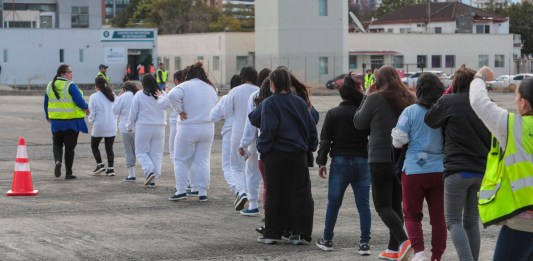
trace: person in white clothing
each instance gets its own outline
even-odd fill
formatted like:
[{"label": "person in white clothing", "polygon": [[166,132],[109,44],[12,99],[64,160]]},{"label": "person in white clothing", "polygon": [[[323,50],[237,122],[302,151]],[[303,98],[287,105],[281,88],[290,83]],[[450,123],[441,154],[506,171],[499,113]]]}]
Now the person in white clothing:
[{"label": "person in white clothing", "polygon": [[136,161],[135,150],[135,133],[127,131],[126,125],[128,121],[131,105],[135,94],[139,91],[139,87],[135,83],[131,81],[126,81],[122,86],[122,91],[116,99],[112,107],[114,114],[119,117],[119,130],[122,137],[122,141],[124,149],[126,167],[128,172],[128,176],[122,180],[128,182],[136,182],[135,165]]},{"label": "person in white clothing", "polygon": [[208,200],[207,192],[209,187],[210,173],[210,158],[211,148],[214,137],[214,124],[210,118],[210,112],[217,102],[217,90],[208,79],[200,61],[190,67],[184,82],[169,92],[168,99],[171,107],[179,114],[180,118],[177,122],[177,130],[174,148],[174,167],[176,182],[176,192],[168,199],[172,201],[186,199],[187,177],[191,167],[195,170],[191,178],[191,184],[198,189],[199,200],[203,202]]},{"label": "person in white clothing", "polygon": [[[231,131],[230,158],[230,171],[237,188],[236,198],[234,202],[235,210],[239,211],[243,210],[245,205],[248,200],[248,196],[246,192],[246,173],[245,175],[246,157],[239,156],[238,151],[241,139],[243,135],[245,123],[248,113],[247,115],[248,100],[251,94],[259,90],[259,87],[255,85],[257,81],[258,73],[253,67],[242,67],[240,74],[243,84],[240,85],[231,90],[228,94],[224,105],[225,115],[233,118]],[[257,167],[254,168],[259,172],[258,171]]]},{"label": "person in white clothing", "polygon": [[[225,116],[225,111],[224,106],[227,95],[223,95],[219,100],[215,107],[213,107],[210,113],[210,117],[213,122],[217,122],[224,119],[224,123],[221,129],[222,143],[222,149],[221,158],[222,168],[223,174],[227,183],[234,194],[238,193],[237,188],[230,171],[230,151],[231,135],[232,117]],[[237,86],[241,84],[241,78],[238,74],[234,74],[230,81],[230,90]]]},{"label": "person in white clothing", "polygon": [[[96,174],[106,171],[106,175],[110,176],[114,176],[114,158],[113,145],[117,130],[117,125],[116,118],[112,111],[112,106],[115,99],[115,95],[104,77],[96,77],[95,82],[95,86],[96,92],[89,97],[89,107],[90,113],[88,117],[89,123],[93,124],[91,136],[91,148],[97,164],[93,173]],[[102,139],[104,140],[108,163],[107,170],[105,167],[98,147]]]},{"label": "person in white clothing", "polygon": [[138,160],[142,167],[146,179],[144,185],[154,187],[161,174],[165,135],[166,115],[166,111],[158,108],[156,92],[159,90],[155,77],[148,74],[142,78],[143,91],[136,93],[132,101],[129,118],[126,127],[129,133],[135,129],[135,153]]}]

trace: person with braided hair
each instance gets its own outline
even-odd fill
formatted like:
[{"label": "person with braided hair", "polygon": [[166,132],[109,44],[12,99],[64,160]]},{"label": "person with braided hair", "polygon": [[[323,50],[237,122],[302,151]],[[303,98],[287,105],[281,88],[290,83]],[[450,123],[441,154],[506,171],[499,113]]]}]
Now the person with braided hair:
[{"label": "person with braided hair", "polygon": [[55,163],[54,173],[56,177],[60,177],[61,173],[63,153],[63,145],[65,148],[64,154],[66,173],[65,179],[75,179],[72,169],[79,132],[88,133],[88,129],[84,119],[89,113],[88,105],[83,98],[83,92],[72,81],[73,75],[72,68],[66,64],[62,64],[58,68],[53,80],[48,84],[44,96],[44,110],[46,119],[50,123],[53,139],[53,151]]}]

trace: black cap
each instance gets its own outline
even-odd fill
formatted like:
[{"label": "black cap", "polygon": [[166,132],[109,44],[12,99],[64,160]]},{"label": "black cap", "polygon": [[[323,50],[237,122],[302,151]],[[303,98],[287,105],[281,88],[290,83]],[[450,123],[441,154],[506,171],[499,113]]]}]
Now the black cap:
[{"label": "black cap", "polygon": [[104,68],[108,69],[107,68],[109,67],[103,64],[100,64],[99,67],[99,69]]}]

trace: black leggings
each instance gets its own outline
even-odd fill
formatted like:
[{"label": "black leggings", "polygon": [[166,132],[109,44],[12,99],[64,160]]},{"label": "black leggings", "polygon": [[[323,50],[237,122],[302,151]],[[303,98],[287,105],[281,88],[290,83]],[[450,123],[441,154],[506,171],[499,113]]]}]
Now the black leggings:
[{"label": "black leggings", "polygon": [[102,162],[102,160],[100,152],[98,147],[102,139],[104,139],[105,148],[107,156],[108,164],[108,168],[112,168],[114,165],[114,159],[113,144],[115,139],[115,135],[111,137],[91,137],[91,148],[97,164],[103,163]]},{"label": "black leggings", "polygon": [[54,158],[56,162],[62,162],[63,154],[63,146],[65,147],[64,160],[66,172],[66,175],[72,175],[72,169],[75,152],[75,148],[77,144],[77,140],[78,138],[79,132],[70,130],[63,131],[53,132],[53,150]]}]

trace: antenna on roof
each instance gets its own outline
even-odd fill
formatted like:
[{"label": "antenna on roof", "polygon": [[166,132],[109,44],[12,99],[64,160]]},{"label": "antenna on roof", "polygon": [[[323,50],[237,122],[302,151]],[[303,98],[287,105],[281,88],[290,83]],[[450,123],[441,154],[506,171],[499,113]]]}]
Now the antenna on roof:
[{"label": "antenna on roof", "polygon": [[349,11],[349,14],[354,23],[356,24],[360,31],[362,31],[363,33],[367,33],[366,32],[363,26],[359,20],[357,18],[353,12]]}]

